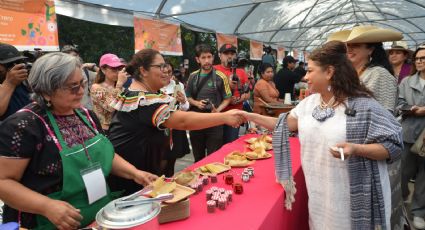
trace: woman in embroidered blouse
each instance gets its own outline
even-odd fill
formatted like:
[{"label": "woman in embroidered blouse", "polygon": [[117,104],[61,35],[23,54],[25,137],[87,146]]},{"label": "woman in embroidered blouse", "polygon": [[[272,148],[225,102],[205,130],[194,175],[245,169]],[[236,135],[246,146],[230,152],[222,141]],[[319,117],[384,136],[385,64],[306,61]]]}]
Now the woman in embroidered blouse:
[{"label": "woman in embroidered blouse", "polygon": [[[354,68],[346,57],[346,46],[340,42],[333,41],[312,52],[309,59],[307,73],[305,77],[309,85],[309,89],[316,93],[303,100],[288,114],[281,114],[279,118],[267,117],[252,113],[244,113],[245,118],[274,131],[273,144],[275,155],[277,180],[284,185],[286,193],[286,207],[290,209],[295,190],[291,169],[289,148],[288,141],[289,131],[298,131],[301,148],[301,158],[309,199],[309,223],[311,229],[389,229],[391,194],[386,167],[388,161],[399,158],[402,146],[401,139],[401,127],[390,113],[371,98],[371,92],[361,84]],[[341,161],[341,152],[344,156],[345,161]],[[330,149],[336,147],[337,151]]]},{"label": "woman in embroidered blouse", "polygon": [[254,90],[254,107],[253,111],[259,114],[266,115],[267,114],[264,107],[259,99],[261,99],[268,103],[275,102],[279,102],[279,92],[276,87],[273,81],[273,74],[274,76],[273,66],[269,63],[263,63],[258,67],[258,71],[260,74],[260,78],[255,85]]},{"label": "woman in embroidered blouse", "polygon": [[411,204],[411,211],[413,218],[413,224],[416,229],[425,229],[425,170],[425,159],[424,157],[410,151],[413,144],[419,138],[425,138],[420,136],[425,127],[425,44],[418,47],[414,54],[415,65],[413,66],[412,75],[404,79],[399,86],[398,109],[402,111],[403,118],[401,122],[403,129],[403,133],[404,149],[402,155],[402,178],[401,186],[404,200],[407,200],[410,193],[408,186],[410,179],[415,178],[414,191]]},{"label": "woman in embroidered blouse", "polygon": [[[83,183],[84,177],[90,175],[84,173],[80,174],[82,170],[90,168],[97,172],[102,169],[96,181],[104,181],[109,173],[146,185],[156,179],[155,175],[139,170],[114,153],[113,146],[103,134],[98,120],[93,112],[80,108],[85,84],[81,69],[81,64],[78,58],[64,53],[52,53],[43,56],[34,63],[28,81],[34,92],[33,98],[35,102],[9,117],[0,126],[0,199],[4,201],[6,205],[3,215],[3,222],[20,221],[21,227],[32,229],[76,229],[92,223],[98,210],[108,203],[113,198],[105,184],[99,186]],[[89,188],[105,192],[102,196],[91,199]]]},{"label": "woman in embroidered blouse", "polygon": [[126,73],[124,67],[125,66],[118,57],[114,54],[104,54],[100,59],[99,65],[100,69],[97,74],[95,81],[91,88],[90,93],[92,99],[93,105],[93,109],[100,121],[103,129],[107,134],[111,120],[114,109],[110,105],[111,101],[121,92],[123,85],[127,81]]},{"label": "woman in embroidered blouse", "polygon": [[[136,53],[130,62],[126,67],[127,72],[132,75],[133,81],[128,89],[123,92],[117,99],[114,106],[116,112],[113,116],[109,131],[110,133],[109,137],[116,150],[124,158],[139,168],[158,175],[161,172],[160,163],[164,156],[167,148],[170,148],[170,129],[185,130],[201,129],[226,124],[232,126],[239,126],[244,120],[232,110],[222,113],[200,113],[175,110],[173,106],[175,99],[160,92],[160,89],[169,84],[170,77],[167,73],[168,67],[162,56],[158,51],[151,49],[145,49]],[[136,184],[129,180],[123,180],[112,176],[110,180],[112,188],[116,190],[125,190],[125,193],[131,193],[140,189],[140,185]]]}]

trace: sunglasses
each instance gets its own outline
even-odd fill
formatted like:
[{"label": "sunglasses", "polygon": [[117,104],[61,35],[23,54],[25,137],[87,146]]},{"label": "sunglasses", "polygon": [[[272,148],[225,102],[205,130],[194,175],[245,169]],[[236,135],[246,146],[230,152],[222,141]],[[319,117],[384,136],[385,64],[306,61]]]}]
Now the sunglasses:
[{"label": "sunglasses", "polygon": [[80,88],[84,88],[83,89],[87,86],[87,80],[81,80],[79,84],[75,84],[68,86],[64,86],[63,89],[69,90],[71,94],[74,94],[75,95],[79,93]]},{"label": "sunglasses", "polygon": [[425,62],[425,56],[421,56],[423,57],[415,57],[414,60],[416,62],[422,63]]}]

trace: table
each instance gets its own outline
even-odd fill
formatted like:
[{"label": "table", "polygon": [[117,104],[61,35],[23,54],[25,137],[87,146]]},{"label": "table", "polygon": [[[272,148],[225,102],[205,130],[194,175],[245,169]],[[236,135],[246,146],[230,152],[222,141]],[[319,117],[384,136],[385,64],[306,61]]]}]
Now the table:
[{"label": "table", "polygon": [[[284,207],[284,192],[282,187],[275,182],[274,165],[274,158],[263,160],[257,160],[253,166],[255,170],[255,176],[249,183],[243,183],[244,187],[244,193],[240,195],[234,194],[232,203],[224,210],[218,210],[214,213],[207,213],[205,190],[212,186],[222,187],[226,189],[231,189],[231,186],[225,184],[221,173],[218,177],[218,183],[210,184],[204,188],[202,192],[196,195],[192,195],[190,199],[190,211],[191,215],[188,219],[162,224],[160,226],[160,230],[169,230],[177,229],[216,230],[239,229],[243,230],[258,229],[266,230],[281,229],[295,229],[299,230],[308,229],[308,217],[307,194],[300,159],[299,143],[297,138],[290,138],[294,178],[296,183],[297,192],[295,197],[296,201],[293,205],[292,211],[287,211]],[[223,162],[223,157],[232,151],[238,150],[244,151],[246,147],[245,139],[259,136],[251,134],[252,135],[246,135],[233,142],[223,146],[221,149],[193,165],[187,168],[194,169],[207,163],[216,162]],[[233,168],[232,173],[240,174],[244,168]]]}]

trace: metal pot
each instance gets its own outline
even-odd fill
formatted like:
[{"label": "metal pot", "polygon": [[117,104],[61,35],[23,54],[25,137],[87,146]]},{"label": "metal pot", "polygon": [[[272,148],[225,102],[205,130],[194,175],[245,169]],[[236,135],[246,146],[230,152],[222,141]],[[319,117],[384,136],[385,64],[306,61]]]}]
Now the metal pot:
[{"label": "metal pot", "polygon": [[[122,202],[122,197],[109,203],[97,213],[96,218],[97,224],[103,228],[110,229],[116,229],[137,230],[141,229],[146,230],[158,230],[159,228],[158,215],[160,212],[161,207],[159,202],[152,202],[124,207],[117,207],[115,202]],[[140,196],[133,200],[136,201],[142,200],[147,198]]]}]

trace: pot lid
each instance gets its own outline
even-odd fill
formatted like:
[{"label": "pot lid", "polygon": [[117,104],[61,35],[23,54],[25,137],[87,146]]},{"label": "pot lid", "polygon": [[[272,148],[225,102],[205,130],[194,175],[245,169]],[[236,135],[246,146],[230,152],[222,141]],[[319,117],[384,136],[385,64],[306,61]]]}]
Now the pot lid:
[{"label": "pot lid", "polygon": [[[147,222],[154,218],[159,214],[160,210],[160,205],[158,202],[154,202],[121,208],[117,208],[115,205],[115,201],[119,201],[123,198],[120,198],[110,202],[96,214],[96,222],[101,226],[107,228],[128,228],[136,226]],[[138,200],[147,199],[147,198],[141,196],[133,200]]]}]

